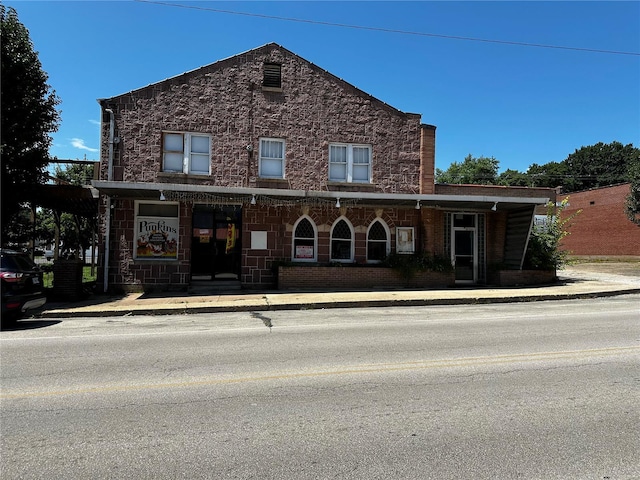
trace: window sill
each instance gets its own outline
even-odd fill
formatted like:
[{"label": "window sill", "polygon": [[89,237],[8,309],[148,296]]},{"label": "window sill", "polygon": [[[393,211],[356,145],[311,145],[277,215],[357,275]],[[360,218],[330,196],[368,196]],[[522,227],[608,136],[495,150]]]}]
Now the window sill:
[{"label": "window sill", "polygon": [[210,174],[186,174],[182,172],[157,172],[157,179],[159,182],[166,183],[170,182],[173,183],[188,183],[191,181],[195,181],[210,180],[211,178]]},{"label": "window sill", "polygon": [[362,183],[342,182],[328,181],[326,184],[327,189],[331,191],[370,191],[374,192],[377,188],[376,184],[369,183]]},{"label": "window sill", "polygon": [[289,189],[289,183],[287,179],[277,178],[268,178],[258,177],[256,180],[256,186],[259,188],[266,188],[285,189]]},{"label": "window sill", "polygon": [[272,87],[262,86],[262,91],[266,92],[281,93],[282,93],[283,90],[282,87]]},{"label": "window sill", "polygon": [[141,257],[139,258],[133,258],[134,262],[150,263],[159,264],[164,263],[171,264],[177,262],[178,260],[177,258],[147,257]]}]

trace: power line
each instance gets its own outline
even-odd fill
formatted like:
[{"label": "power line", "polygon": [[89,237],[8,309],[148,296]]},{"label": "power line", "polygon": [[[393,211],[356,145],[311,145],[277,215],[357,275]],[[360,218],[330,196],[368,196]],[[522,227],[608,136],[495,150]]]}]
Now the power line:
[{"label": "power line", "polygon": [[632,52],[564,46],[500,40],[478,38],[421,32],[408,31],[404,30],[365,26],[296,18],[218,9],[191,5],[187,5],[151,0],[133,0],[140,3],[145,3],[219,13],[275,20],[345,28],[390,33],[457,40],[530,47],[599,53],[621,55],[640,56],[640,52]]}]

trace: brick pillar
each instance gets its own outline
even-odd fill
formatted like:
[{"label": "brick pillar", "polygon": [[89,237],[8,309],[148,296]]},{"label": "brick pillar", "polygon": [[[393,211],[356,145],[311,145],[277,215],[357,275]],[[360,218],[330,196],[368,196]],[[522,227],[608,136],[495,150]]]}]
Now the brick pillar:
[{"label": "brick pillar", "polygon": [[76,300],[81,299],[83,292],[83,262],[75,260],[58,259],[54,262],[53,273],[53,289],[54,295],[57,299]]},{"label": "brick pillar", "polygon": [[436,233],[435,224],[435,209],[424,207],[421,210],[421,218],[424,230],[423,247],[424,252],[432,254],[435,253],[441,253],[436,251],[436,246],[435,237]]},{"label": "brick pillar", "polygon": [[435,135],[436,127],[432,125],[421,124],[420,147],[420,193],[425,194],[433,194],[435,190],[434,184],[435,162]]}]

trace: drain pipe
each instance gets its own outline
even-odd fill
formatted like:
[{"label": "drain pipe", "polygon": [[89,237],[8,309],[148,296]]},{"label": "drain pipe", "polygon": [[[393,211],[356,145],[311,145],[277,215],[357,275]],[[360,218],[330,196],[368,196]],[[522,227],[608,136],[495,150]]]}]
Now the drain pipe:
[{"label": "drain pipe", "polygon": [[[105,230],[104,243],[105,241],[103,290],[105,294],[108,289],[109,262],[110,258],[110,250],[109,246],[110,242],[111,218],[111,210],[112,206],[111,201],[111,197],[107,196],[106,204],[105,225]],[[108,148],[108,180],[112,182],[113,176],[114,139],[115,123],[113,110],[107,108],[103,110],[108,113],[110,118]]]}]

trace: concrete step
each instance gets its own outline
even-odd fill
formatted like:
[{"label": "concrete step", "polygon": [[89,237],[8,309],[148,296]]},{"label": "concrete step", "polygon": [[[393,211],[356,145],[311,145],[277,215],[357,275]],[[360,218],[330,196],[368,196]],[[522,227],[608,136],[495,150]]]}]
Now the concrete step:
[{"label": "concrete step", "polygon": [[192,281],[188,289],[188,294],[199,295],[205,295],[218,294],[230,292],[236,292],[241,290],[241,284],[239,280],[226,280],[214,281],[210,280],[206,281],[200,280],[192,280]]}]

